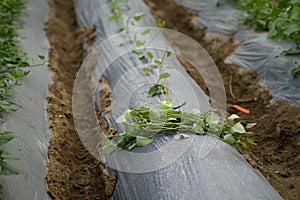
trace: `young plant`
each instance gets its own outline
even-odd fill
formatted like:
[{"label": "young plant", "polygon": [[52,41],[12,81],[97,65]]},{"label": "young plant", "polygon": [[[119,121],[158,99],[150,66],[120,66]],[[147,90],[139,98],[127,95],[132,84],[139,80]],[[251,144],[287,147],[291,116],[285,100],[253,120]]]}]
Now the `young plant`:
[{"label": "young plant", "polygon": [[[125,28],[126,34],[130,41],[132,41],[135,45],[136,47],[140,47],[144,45],[146,41],[139,40],[136,33],[133,34],[133,37],[131,37],[130,33],[131,27],[134,27],[136,22],[140,21],[140,20],[144,15],[145,17],[145,13],[141,12],[142,13],[137,13],[133,16],[131,16],[127,18]],[[146,34],[148,33],[144,31],[142,34]],[[149,28],[148,30],[150,30]]]},{"label": "young plant", "polygon": [[[169,57],[171,54],[171,52],[167,51],[164,54],[162,58],[157,58],[155,59],[152,52],[148,51],[146,54],[144,53],[147,46],[145,45],[146,41],[138,39],[137,33],[133,33],[133,37],[130,31],[132,27],[134,27],[136,22],[140,21],[140,20],[146,13],[141,12],[127,18],[124,24],[123,12],[122,8],[118,4],[120,0],[113,0],[110,4],[112,11],[109,17],[110,21],[117,21],[121,24],[120,25],[119,31],[125,31],[127,36],[131,42],[133,42],[136,47],[132,52],[137,55],[139,60],[140,60],[144,63],[149,63],[150,67],[145,67],[141,70],[147,75],[151,75],[152,69],[150,68],[159,68],[159,76],[156,84],[149,89],[148,94],[151,97],[165,93],[169,102],[170,100],[167,89],[165,83],[165,79],[171,75],[165,71],[164,73],[163,67],[163,63],[166,57]],[[161,28],[165,27],[165,21],[160,19],[157,21],[157,25]],[[146,35],[150,33],[150,29],[145,29],[140,35]],[[138,50],[141,46],[144,46],[144,50]]]},{"label": "young plant", "polygon": [[[158,77],[157,82],[154,86],[150,87],[149,91],[148,92],[149,97],[151,97],[165,93],[166,97],[169,102],[171,102],[170,97],[169,97],[165,81],[170,75],[169,73],[165,72],[165,68],[169,68],[170,69],[174,67],[169,66],[165,67],[164,64],[166,57],[169,57],[173,54],[169,51],[167,49],[164,53],[162,58],[154,59],[153,63],[151,66],[154,68],[159,68],[159,73]],[[152,70],[149,68],[143,68],[144,72],[147,72]],[[147,55],[150,56],[152,62],[153,57],[150,51],[149,53],[148,51]],[[149,73],[146,73],[146,75],[149,75]]]},{"label": "young plant", "polygon": [[123,4],[123,7],[125,3],[125,9],[129,10],[130,8],[127,3],[127,1],[121,0],[112,0],[110,3],[110,7],[112,12],[110,13],[109,17],[109,21],[118,21],[119,23],[119,28],[117,28],[121,31],[123,31],[125,28],[123,13],[124,8],[122,8],[120,4],[124,3]]}]

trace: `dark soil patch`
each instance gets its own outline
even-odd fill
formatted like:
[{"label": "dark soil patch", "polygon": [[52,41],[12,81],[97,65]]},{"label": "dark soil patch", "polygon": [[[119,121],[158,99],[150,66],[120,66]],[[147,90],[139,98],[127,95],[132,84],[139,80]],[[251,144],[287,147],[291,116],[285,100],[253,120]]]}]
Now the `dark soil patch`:
[{"label": "dark soil patch", "polygon": [[108,174],[105,170],[103,165],[91,155],[82,144],[74,126],[71,105],[73,84],[75,79],[76,74],[86,54],[83,48],[84,38],[92,38],[92,31],[86,31],[78,27],[75,20],[74,6],[72,0],[52,0],[50,4],[51,10],[46,28],[46,32],[51,45],[49,56],[49,67],[53,74],[52,79],[54,83],[49,86],[48,109],[48,115],[51,134],[50,146],[47,155],[47,169],[46,174],[47,190],[54,199],[60,199],[65,200],[70,199],[75,200],[82,199],[103,200],[108,198],[111,194],[114,187],[115,180],[115,176]]},{"label": "dark soil patch", "polygon": [[[228,108],[228,113],[236,113],[245,120],[257,123],[257,126],[251,129],[254,133],[253,139],[258,144],[255,146],[250,146],[245,149],[240,149],[252,166],[260,170],[273,186],[282,196],[285,199],[295,200],[300,198],[300,133],[300,110],[294,105],[289,104],[283,101],[277,101],[272,104],[269,103],[272,98],[270,91],[267,87],[263,87],[258,84],[258,75],[253,71],[241,69],[237,66],[224,63],[225,58],[233,52],[238,44],[234,43],[232,38],[224,39],[217,35],[211,36],[205,36],[205,31],[200,29],[192,22],[195,14],[189,11],[182,6],[174,3],[172,0],[145,0],[152,12],[155,18],[165,19],[166,23],[166,28],[177,30],[191,37],[197,41],[203,46],[213,59],[218,67],[223,79],[226,89]],[[183,62],[189,73],[207,93],[206,87],[200,75],[196,73],[195,69],[187,63]],[[237,104],[250,110],[251,114],[245,114],[230,108],[230,104]]]}]

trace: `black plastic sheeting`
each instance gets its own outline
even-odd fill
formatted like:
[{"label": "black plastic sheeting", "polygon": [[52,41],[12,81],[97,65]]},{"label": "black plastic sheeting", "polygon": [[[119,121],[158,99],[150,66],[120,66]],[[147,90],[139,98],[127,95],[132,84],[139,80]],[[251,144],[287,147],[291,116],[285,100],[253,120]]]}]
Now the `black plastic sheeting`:
[{"label": "black plastic sheeting", "polygon": [[260,84],[269,86],[272,92],[274,99],[282,99],[295,104],[300,108],[300,77],[296,78],[291,74],[291,70],[300,64],[300,55],[292,55],[275,58],[284,51],[290,49],[295,49],[296,45],[291,41],[271,41],[267,39],[267,33],[261,33],[255,32],[247,27],[242,26],[233,18],[240,13],[233,5],[225,1],[221,1],[221,6],[217,6],[218,0],[203,0],[199,2],[199,0],[177,0],[177,2],[181,3],[188,8],[199,13],[199,17],[195,19],[195,22],[199,27],[207,29],[207,34],[218,33],[224,36],[234,35],[236,41],[245,41],[226,61],[228,63],[232,63],[244,68],[256,70],[260,78]]},{"label": "black plastic sheeting", "polygon": [[[45,181],[46,159],[46,153],[48,149],[50,136],[46,107],[46,100],[48,88],[48,84],[50,81],[50,74],[46,66],[38,66],[30,69],[30,73],[22,80],[23,86],[15,88],[16,96],[14,101],[21,109],[14,113],[7,115],[8,119],[1,129],[5,129],[13,132],[18,136],[4,147],[13,154],[21,159],[15,162],[11,161],[12,165],[24,170],[23,174],[2,177],[3,183],[3,199],[8,200],[44,200],[51,199],[46,191]],[[47,0],[27,0],[25,12],[27,14],[21,19],[24,24],[22,29],[18,31],[20,42],[19,46],[33,58],[35,63],[40,63],[39,55],[45,55],[47,60],[49,45],[44,32],[44,24],[47,19],[49,9]]]},{"label": "black plastic sheeting", "polygon": [[[276,192],[260,173],[251,167],[244,158],[235,148],[211,136],[194,136],[185,140],[175,140],[166,136],[158,139],[146,147],[137,149],[133,152],[119,151],[111,155],[102,157],[109,171],[114,171],[118,177],[117,185],[111,199],[137,200],[166,199],[174,200],[193,199],[281,199],[280,195]],[[128,51],[119,51],[117,47],[131,49],[130,44],[123,41],[124,35],[116,36],[109,41],[104,41],[107,37],[116,34],[118,29],[118,23],[107,20],[110,13],[109,1],[91,0],[76,0],[76,12],[78,23],[88,28],[96,26],[96,40],[94,48],[100,52],[101,56],[94,74],[95,82],[102,74],[108,81],[113,94],[112,113],[108,118],[110,126],[122,129],[115,123],[115,119],[123,113],[128,108],[141,105],[137,98],[147,93],[148,84],[154,81],[154,77],[148,77],[139,72],[143,65]],[[201,113],[211,109],[205,94],[188,75],[174,56],[169,61],[177,69],[172,71],[170,79],[172,88],[169,88],[175,104],[179,104],[186,100],[187,104],[181,109],[189,111],[193,108],[198,108]],[[124,16],[131,16],[135,13],[143,12],[147,14],[139,23],[140,27],[155,26],[155,23],[147,7],[142,1],[134,0],[129,0],[130,11],[124,13]],[[157,38],[164,48],[165,41],[160,33]],[[163,51],[155,49],[157,54],[161,55]],[[85,146],[95,155],[90,146]],[[183,81],[178,84],[178,80],[181,76]],[[76,113],[74,119],[78,117]]]}]

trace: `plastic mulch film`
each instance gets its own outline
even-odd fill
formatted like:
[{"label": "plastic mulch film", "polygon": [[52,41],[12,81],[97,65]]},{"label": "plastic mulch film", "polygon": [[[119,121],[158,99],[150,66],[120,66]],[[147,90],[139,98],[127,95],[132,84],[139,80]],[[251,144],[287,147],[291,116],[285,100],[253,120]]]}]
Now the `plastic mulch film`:
[{"label": "plastic mulch film", "polygon": [[300,55],[294,55],[277,57],[282,52],[289,49],[293,49],[297,46],[291,41],[271,41],[267,39],[267,33],[261,33],[255,32],[247,27],[243,27],[233,20],[240,12],[226,1],[219,6],[217,6],[218,0],[204,0],[200,1],[196,0],[177,0],[188,8],[199,13],[199,17],[195,19],[195,22],[199,27],[207,29],[207,34],[218,33],[224,36],[234,35],[236,41],[245,41],[233,54],[233,55],[227,58],[226,62],[235,64],[240,67],[249,69],[256,70],[260,78],[260,84],[269,86],[272,92],[274,99],[282,99],[295,104],[300,108],[300,78],[294,78],[290,71],[300,64]]},{"label": "plastic mulch film", "polygon": [[[22,79],[23,85],[15,89],[17,94],[14,102],[21,107],[17,112],[11,113],[1,129],[5,129],[13,132],[17,137],[5,146],[5,148],[21,159],[10,164],[24,171],[23,174],[2,177],[3,183],[3,199],[8,200],[19,200],[23,199],[38,200],[44,200],[51,199],[46,191],[45,181],[46,159],[46,153],[48,149],[50,135],[46,109],[46,100],[48,88],[48,84],[50,81],[50,74],[46,66],[31,68],[29,75]],[[49,11],[47,0],[26,0],[26,16],[22,17],[23,27],[18,33],[20,41],[20,46],[29,56],[33,57],[35,63],[41,62],[37,55],[48,55],[49,44],[44,33],[44,24],[47,19],[47,14]]]},{"label": "plastic mulch film", "polygon": [[[233,147],[211,136],[198,136],[193,135],[187,140],[175,140],[171,137],[165,136],[158,138],[146,147],[134,149],[132,152],[123,150],[98,158],[105,162],[107,169],[117,174],[117,184],[111,199],[122,200],[153,199],[168,199],[172,200],[195,199],[282,199],[279,195],[259,172],[252,168],[238,151]],[[147,76],[141,72],[143,64],[132,52],[132,44],[126,40],[126,33],[118,33],[118,22],[107,20],[110,13],[109,1],[91,0],[75,0],[77,22],[87,28],[96,27],[95,35],[94,52],[90,53],[83,65],[86,65],[86,69],[79,69],[75,83],[75,92],[73,98],[73,109],[76,128],[80,133],[84,144],[94,156],[99,156],[97,151],[99,135],[85,134],[90,127],[84,123],[80,124],[80,112],[93,113],[94,105],[81,108],[83,103],[75,101],[81,98],[85,98],[83,94],[84,90],[79,83],[95,83],[102,76],[106,78],[109,84],[113,97],[111,108],[112,112],[107,118],[110,127],[120,130],[124,128],[116,123],[116,119],[127,109],[144,104],[139,99],[147,96],[147,89],[153,83],[158,72],[154,71],[154,75]],[[174,54],[165,61],[175,68],[168,71],[171,75],[168,79],[168,88],[174,104],[178,105],[184,102],[187,104],[180,109],[188,111],[195,107],[202,113],[209,111],[212,107],[203,91],[187,73]],[[172,31],[151,28],[151,33],[148,39],[155,36],[155,38],[148,47],[153,49],[155,55],[164,55],[164,49],[173,50],[167,43],[180,41],[180,33],[173,33],[177,37],[171,38]],[[138,23],[138,27],[155,27],[155,22],[143,1],[129,0],[128,4],[131,9],[124,13],[124,17],[143,12],[147,14]],[[212,62],[206,53],[203,57],[198,57],[199,62],[208,69]],[[91,97],[99,107],[97,98],[101,85],[93,85],[92,90],[96,90]],[[133,31],[142,33],[144,29],[137,29]],[[91,72],[92,80],[83,78],[88,77]],[[86,116],[92,122],[93,114],[91,118]],[[81,124],[84,127],[78,128]],[[185,41],[189,40],[183,37]]]}]

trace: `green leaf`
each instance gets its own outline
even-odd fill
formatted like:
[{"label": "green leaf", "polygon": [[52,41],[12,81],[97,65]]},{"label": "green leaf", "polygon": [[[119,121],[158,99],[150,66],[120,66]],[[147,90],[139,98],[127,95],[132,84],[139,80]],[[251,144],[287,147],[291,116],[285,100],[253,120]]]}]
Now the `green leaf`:
[{"label": "green leaf", "polygon": [[201,124],[200,123],[196,124],[198,123],[194,123],[192,128],[193,132],[197,133],[195,134],[201,134],[199,135],[204,134],[205,134],[204,130]]},{"label": "green leaf", "polygon": [[163,20],[162,19],[158,19],[157,21],[157,25],[161,28],[164,28],[166,24],[167,23]]},{"label": "green leaf", "polygon": [[135,21],[139,21],[141,18],[142,17],[146,14],[142,12],[141,13],[137,13],[134,15],[134,19]]},{"label": "green leaf", "polygon": [[123,114],[116,119],[116,122],[119,123],[123,123],[128,121],[128,119],[130,116],[129,117],[130,110],[126,110]]},{"label": "green leaf", "polygon": [[233,133],[244,133],[247,131],[243,128],[245,127],[239,122],[235,124],[231,129]]},{"label": "green leaf", "polygon": [[20,160],[20,158],[18,157],[13,156],[13,153],[6,151],[3,150],[2,153],[4,159],[9,160]]},{"label": "green leaf", "polygon": [[247,123],[246,128],[249,129],[255,126],[257,124],[255,123]]},{"label": "green leaf", "polygon": [[159,79],[165,79],[171,76],[170,75],[169,73],[162,73],[159,75]]},{"label": "green leaf", "polygon": [[115,8],[116,6],[116,2],[114,1],[113,0],[110,4],[111,9],[112,8]]},{"label": "green leaf", "polygon": [[110,139],[106,138],[104,143],[102,147],[101,148],[102,151],[106,154],[110,154],[114,152],[118,149],[117,147],[113,145]]},{"label": "green leaf", "polygon": [[172,52],[168,51],[167,50],[166,56],[169,57],[172,55]]},{"label": "green leaf", "polygon": [[120,137],[117,142],[115,146],[119,148],[125,148],[126,147],[128,143],[127,144],[128,141],[126,135],[126,133],[122,134],[121,136],[121,134],[117,136]]},{"label": "green leaf", "polygon": [[140,147],[146,146],[146,145],[150,144],[153,140],[153,139],[145,137],[139,136],[137,136],[136,139],[136,145]]},{"label": "green leaf", "polygon": [[216,128],[218,125],[220,121],[220,119],[218,115],[212,113],[212,115],[211,113],[207,119],[208,123],[208,124],[210,128]]},{"label": "green leaf", "polygon": [[3,101],[0,101],[0,112],[13,112],[18,110],[18,107],[13,105],[11,105],[7,102]]},{"label": "green leaf", "polygon": [[142,32],[142,35],[145,35],[150,33],[150,29],[149,28],[145,30]]},{"label": "green leaf", "polygon": [[249,144],[256,145],[256,144],[251,138],[247,138],[246,140]]},{"label": "green leaf", "polygon": [[154,65],[158,66],[158,67],[162,66],[162,60],[160,59],[155,59],[154,61]]},{"label": "green leaf", "polygon": [[240,142],[240,145],[241,143],[242,147],[246,147],[247,145],[248,144],[244,142]]},{"label": "green leaf", "polygon": [[138,40],[135,42],[136,46],[139,46],[137,47],[144,45],[145,43],[145,41],[143,41]]},{"label": "green leaf", "polygon": [[291,0],[290,3],[295,4],[300,4],[300,1],[298,0]]},{"label": "green leaf", "polygon": [[239,115],[233,114],[229,116],[228,119],[229,122],[232,123],[235,121],[233,120],[241,117],[237,116]]},{"label": "green leaf", "polygon": [[135,143],[131,144],[128,148],[128,150],[130,150],[134,149],[137,145],[138,144]]},{"label": "green leaf", "polygon": [[114,21],[116,18],[114,13],[110,13],[109,16],[109,21]]},{"label": "green leaf", "polygon": [[137,124],[133,123],[129,123],[125,122],[124,124],[124,128],[126,133],[128,137],[127,139],[131,139],[131,138],[141,134],[143,131],[143,129]]},{"label": "green leaf", "polygon": [[300,76],[300,65],[292,69],[292,71],[291,71],[294,76],[295,77]]},{"label": "green leaf", "polygon": [[244,137],[250,136],[254,134],[251,132],[247,132],[239,134]]},{"label": "green leaf", "polygon": [[142,69],[145,74],[149,76],[151,73],[151,71],[149,67],[145,67]]},{"label": "green leaf", "polygon": [[13,139],[14,137],[15,139],[15,135],[9,132],[1,132],[0,139],[0,145],[3,145],[7,143]]},{"label": "green leaf", "polygon": [[228,143],[229,144],[234,145],[236,141],[235,140],[233,136],[230,134],[228,134],[224,136],[224,141]]},{"label": "green leaf", "polygon": [[179,133],[177,133],[174,137],[175,140],[177,140],[181,139],[181,134]]},{"label": "green leaf", "polygon": [[148,94],[148,96],[150,97],[154,97],[153,96],[161,94],[161,91],[156,87],[158,86],[153,86],[149,89]]},{"label": "green leaf", "polygon": [[153,54],[151,52],[147,52],[147,56],[151,59],[153,59]]},{"label": "green leaf", "polygon": [[131,51],[133,52],[132,53],[139,55],[143,54],[141,53],[143,52],[136,49],[135,49]]},{"label": "green leaf", "polygon": [[15,71],[11,72],[11,76],[12,76],[17,79],[18,78],[20,78],[21,74],[20,70],[16,69]]},{"label": "green leaf", "polygon": [[125,26],[119,26],[118,29],[120,31],[124,31],[125,30]]},{"label": "green leaf", "polygon": [[[30,72],[31,71],[24,71],[24,76],[28,75]],[[46,65],[47,65],[47,64],[46,63]]]},{"label": "green leaf", "polygon": [[300,31],[300,23],[298,24],[287,24],[287,25],[283,32],[284,32],[284,34],[288,35],[288,36],[295,32],[296,32]]},{"label": "green leaf", "polygon": [[42,60],[46,59],[44,58],[46,57],[42,55],[38,55],[38,57]]},{"label": "green leaf", "polygon": [[144,55],[139,55],[138,57],[139,61],[140,59],[141,61],[146,59]]},{"label": "green leaf", "polygon": [[172,66],[166,66],[167,69],[174,69],[174,67]]},{"label": "green leaf", "polygon": [[24,171],[14,167],[10,165],[6,162],[4,161],[0,161],[0,165],[1,169],[0,174],[3,175],[13,175],[17,174],[24,173]]}]

